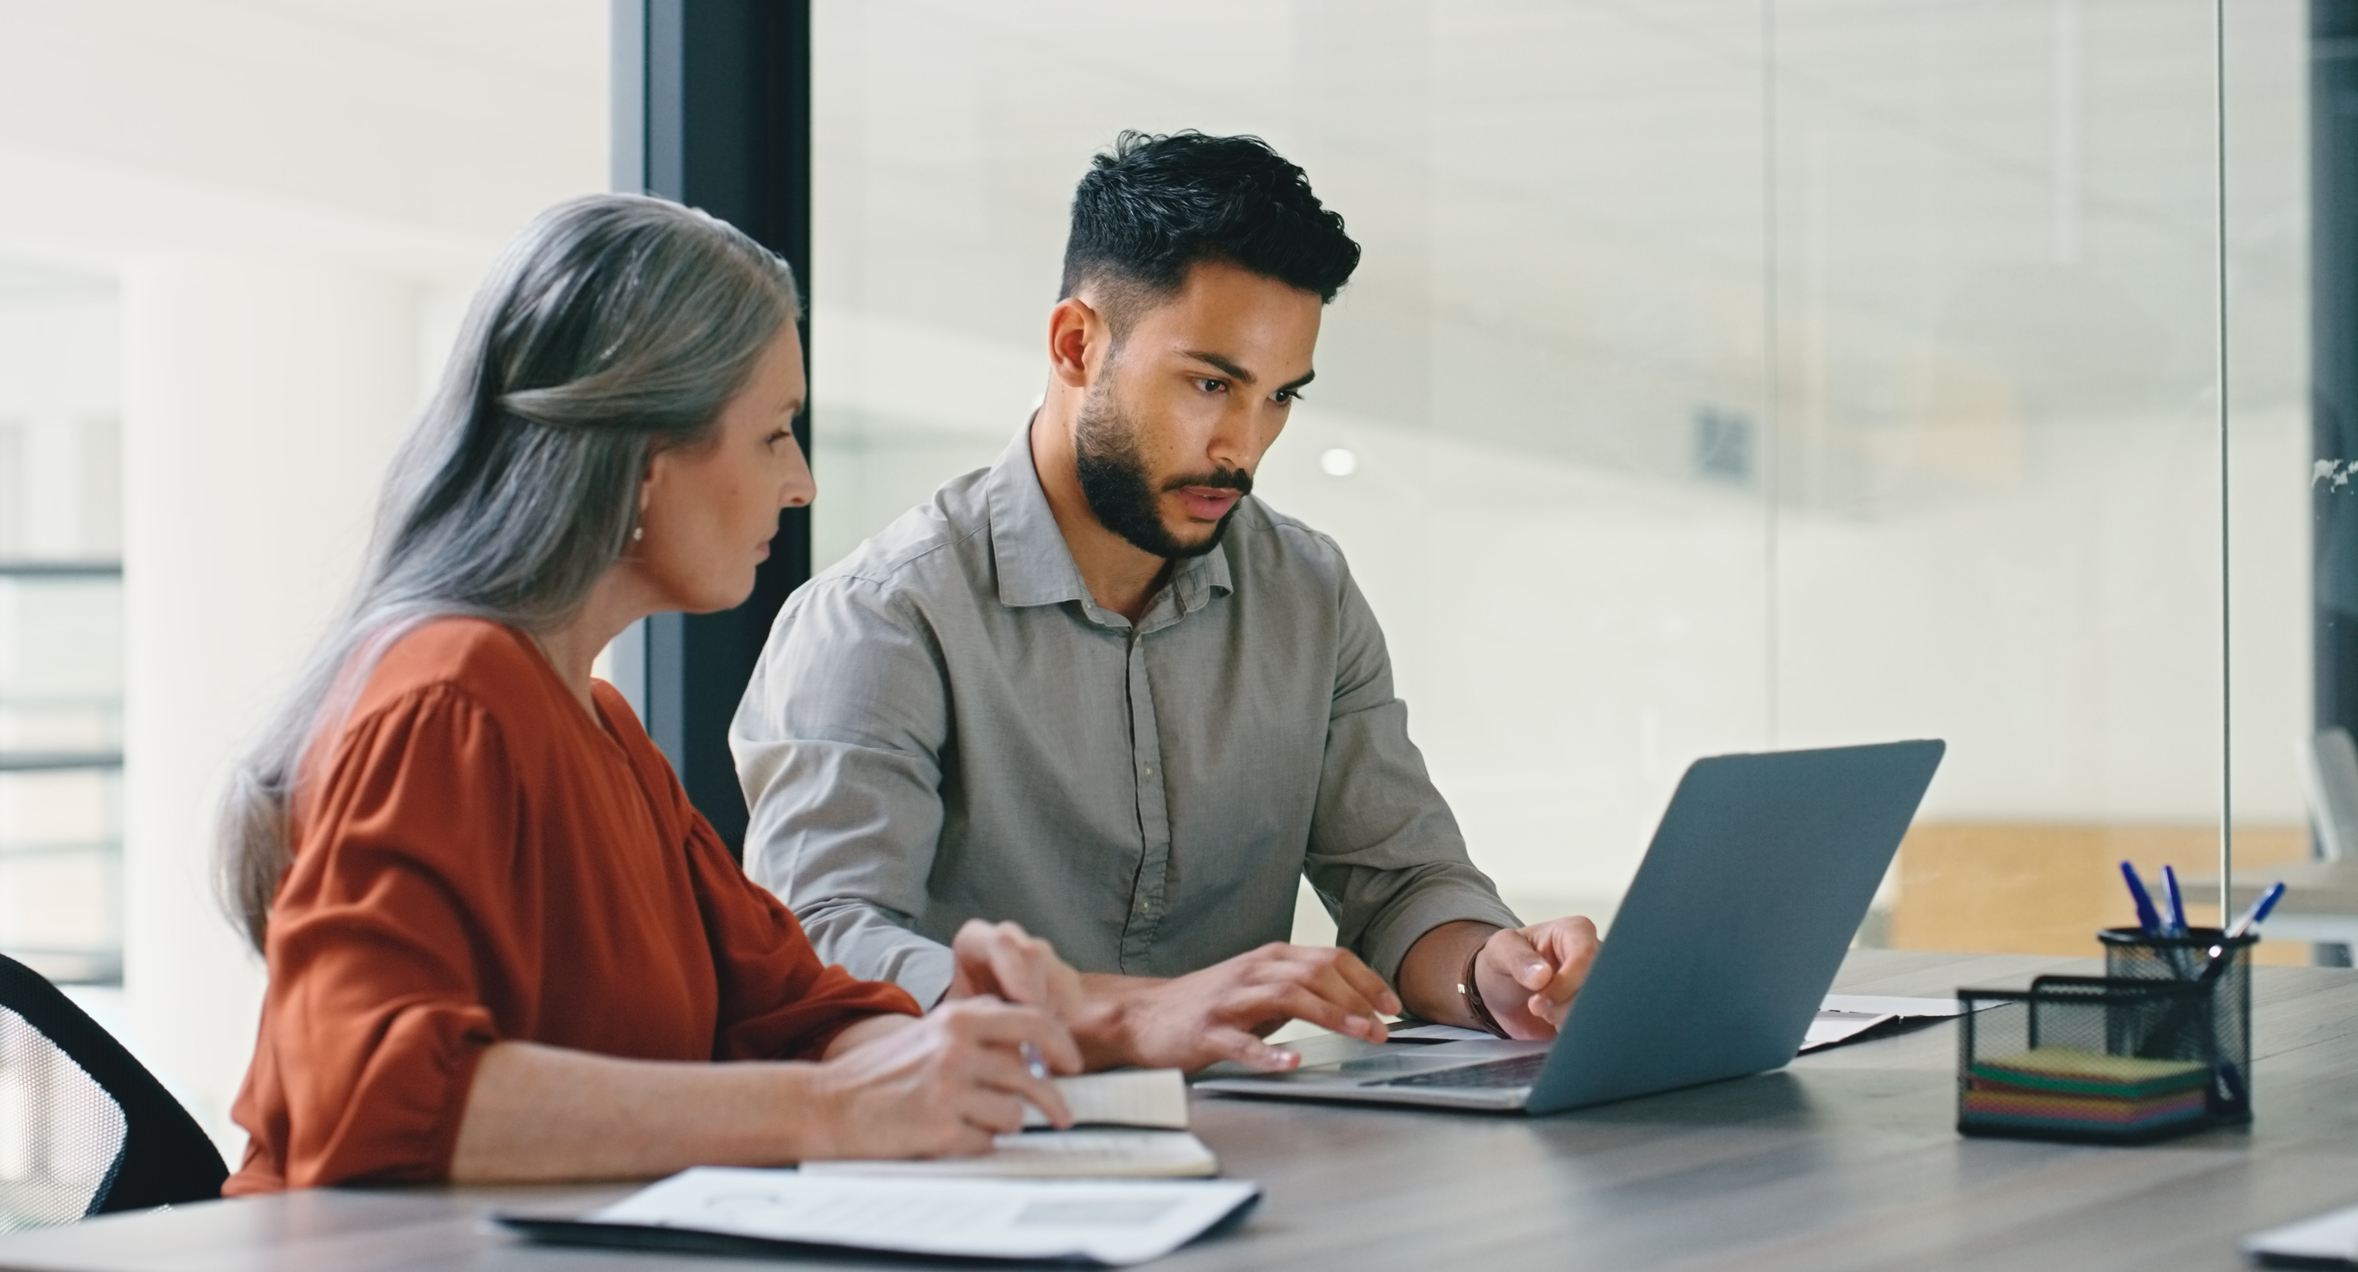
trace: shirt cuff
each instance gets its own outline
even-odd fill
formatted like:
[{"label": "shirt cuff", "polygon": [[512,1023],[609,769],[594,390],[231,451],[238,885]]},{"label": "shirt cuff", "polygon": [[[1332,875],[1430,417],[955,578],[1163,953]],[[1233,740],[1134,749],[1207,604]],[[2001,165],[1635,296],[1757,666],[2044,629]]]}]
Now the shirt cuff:
[{"label": "shirt cuff", "polygon": [[1521,927],[1521,921],[1491,891],[1468,884],[1454,882],[1420,889],[1373,921],[1355,944],[1363,960],[1389,984],[1397,987],[1399,968],[1410,948],[1425,934],[1446,923],[1457,921],[1480,922],[1503,928]]},{"label": "shirt cuff", "polygon": [[955,976],[955,957],[948,948],[927,941],[923,946],[911,949],[901,955],[888,978],[899,985],[914,999],[921,1012],[930,1011],[942,1001]]}]

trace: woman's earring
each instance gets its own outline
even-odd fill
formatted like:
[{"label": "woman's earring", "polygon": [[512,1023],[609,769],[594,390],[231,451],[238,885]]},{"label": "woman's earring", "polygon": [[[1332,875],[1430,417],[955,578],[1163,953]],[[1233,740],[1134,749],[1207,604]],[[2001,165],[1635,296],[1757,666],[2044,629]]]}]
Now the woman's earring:
[{"label": "woman's earring", "polygon": [[643,526],[637,526],[632,529],[631,539],[634,543],[643,541],[644,537],[644,530]]}]

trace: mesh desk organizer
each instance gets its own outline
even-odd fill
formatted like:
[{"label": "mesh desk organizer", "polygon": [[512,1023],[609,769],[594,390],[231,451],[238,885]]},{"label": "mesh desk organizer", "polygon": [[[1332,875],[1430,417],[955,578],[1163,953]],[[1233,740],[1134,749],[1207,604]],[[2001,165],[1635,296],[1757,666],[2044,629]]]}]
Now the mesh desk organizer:
[{"label": "mesh desk organizer", "polygon": [[2212,1127],[2249,1123],[2253,1111],[2250,1078],[2250,951],[2256,936],[2227,937],[2217,928],[2195,928],[2175,938],[2123,927],[2099,933],[2106,955],[2106,976],[2039,976],[2027,990],[1960,989],[1964,1011],[1959,1039],[1957,1127],[1962,1134],[2121,1144],[2150,1142]]}]

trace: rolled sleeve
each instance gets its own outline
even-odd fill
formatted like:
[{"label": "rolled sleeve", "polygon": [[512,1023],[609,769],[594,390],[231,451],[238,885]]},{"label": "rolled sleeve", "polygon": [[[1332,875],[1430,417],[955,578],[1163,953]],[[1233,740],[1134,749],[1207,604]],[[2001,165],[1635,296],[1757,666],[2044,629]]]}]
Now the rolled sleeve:
[{"label": "rolled sleeve", "polygon": [[802,589],[783,608],[730,729],[731,746],[750,813],[745,871],[792,909],[821,957],[863,979],[895,981],[922,1005],[937,1002],[949,987],[955,963],[947,947],[916,932],[944,819],[940,755],[949,731],[946,673],[924,623],[850,579],[824,579]]},{"label": "rolled sleeve", "polygon": [[1389,658],[1379,625],[1348,572],[1342,574],[1335,691],[1304,873],[1336,919],[1339,940],[1388,980],[1395,981],[1405,954],[1423,934],[1444,923],[1468,919],[1508,928],[1520,924],[1487,877],[1470,862],[1461,831],[1408,735],[1406,705],[1395,696]]},{"label": "rolled sleeve", "polygon": [[445,1179],[475,1071],[485,1050],[504,1035],[486,987],[532,980],[538,964],[511,931],[528,925],[484,921],[515,908],[513,830],[523,813],[506,752],[489,717],[461,696],[438,691],[403,702],[351,727],[343,755],[317,793],[319,811],[275,908],[268,938],[269,1006],[263,1049],[292,1061],[281,1066],[287,1093],[286,1125],[270,1129],[283,1148],[284,1183],[292,1188],[349,1182],[412,1182]]}]

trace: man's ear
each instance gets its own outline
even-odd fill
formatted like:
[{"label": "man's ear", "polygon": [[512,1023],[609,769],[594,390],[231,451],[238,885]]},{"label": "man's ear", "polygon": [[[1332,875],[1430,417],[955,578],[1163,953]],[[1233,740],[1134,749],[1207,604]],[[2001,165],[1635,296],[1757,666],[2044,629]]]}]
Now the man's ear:
[{"label": "man's ear", "polygon": [[1049,326],[1049,352],[1052,374],[1058,382],[1070,388],[1086,389],[1095,364],[1110,341],[1110,331],[1101,314],[1085,301],[1076,296],[1062,299],[1051,311]]}]

